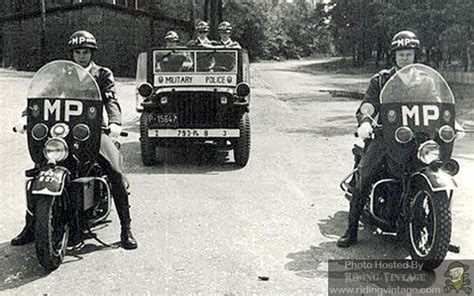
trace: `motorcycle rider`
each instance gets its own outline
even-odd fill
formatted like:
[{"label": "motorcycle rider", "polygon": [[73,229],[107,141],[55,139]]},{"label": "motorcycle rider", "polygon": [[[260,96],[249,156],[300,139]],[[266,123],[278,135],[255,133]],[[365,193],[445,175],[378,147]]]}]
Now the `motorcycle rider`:
[{"label": "motorcycle rider", "polygon": [[[386,152],[383,145],[383,141],[381,137],[376,137],[372,139],[373,132],[373,123],[375,123],[380,105],[380,93],[383,87],[390,78],[400,69],[416,62],[420,49],[420,42],[416,35],[410,31],[402,31],[394,35],[391,44],[391,53],[395,66],[390,69],[381,71],[373,76],[371,79],[363,100],[356,114],[359,125],[357,132],[359,137],[365,141],[371,139],[370,141],[366,142],[366,149],[357,165],[359,177],[352,191],[348,221],[348,227],[345,233],[337,242],[337,246],[342,247],[348,247],[357,242],[357,236],[359,219],[372,185],[379,173],[381,173],[386,163]],[[399,77],[404,80],[408,80],[403,83],[412,83],[417,84],[416,91],[433,91],[433,100],[436,100],[436,94],[433,87],[428,86],[433,84],[427,79],[419,79],[416,73],[410,73],[409,77]],[[375,111],[372,115],[362,113],[361,107],[365,102],[374,105]],[[464,135],[463,128],[455,121],[456,138],[462,138]]]},{"label": "motorcycle rider", "polygon": [[217,44],[215,43],[217,42],[209,40],[207,36],[209,32],[209,26],[207,22],[203,21],[199,21],[196,25],[195,28],[196,34],[196,38],[189,41],[186,45],[186,46],[190,47],[194,47],[198,46],[203,47],[212,47]]},{"label": "motorcycle rider", "polygon": [[[376,137],[367,143],[366,151],[362,156],[358,165],[358,171],[359,177],[355,185],[352,189],[353,193],[351,198],[348,222],[348,227],[345,233],[337,242],[337,246],[342,247],[348,247],[357,242],[357,236],[359,219],[370,190],[371,186],[382,169],[385,159],[386,154],[381,137]],[[397,70],[415,62],[420,48],[420,42],[416,35],[410,31],[402,31],[394,35],[391,44],[391,54],[396,65],[390,69],[383,69],[372,77],[361,104],[368,103],[372,104],[375,108],[375,114],[377,114],[380,103],[379,96],[382,89],[386,82],[395,74]],[[373,132],[372,120],[375,117],[362,113],[359,106],[356,115],[359,125],[357,131],[359,138],[366,140],[371,139]]]},{"label": "motorcycle rider", "polygon": [[221,45],[225,47],[232,48],[241,48],[240,44],[236,41],[234,41],[230,38],[232,31],[232,26],[229,22],[225,21],[222,21],[218,26],[218,31],[220,38],[220,39],[217,43],[217,45]]},{"label": "motorcycle rider", "polygon": [[[81,30],[74,33],[70,36],[68,43],[69,50],[72,55],[72,60],[81,66],[91,74],[95,79],[101,91],[101,95],[108,118],[108,129],[111,131],[109,135],[102,133],[100,147],[100,155],[98,159],[99,164],[104,168],[111,183],[111,189],[114,199],[115,205],[121,224],[121,244],[124,249],[133,249],[137,248],[137,243],[131,231],[130,224],[129,198],[127,189],[128,185],[126,178],[121,166],[122,157],[113,140],[119,136],[122,130],[121,125],[121,108],[117,98],[114,78],[111,70],[94,63],[93,56],[97,48],[97,43],[95,37],[89,32]],[[27,193],[27,202],[26,225],[20,234],[11,240],[11,245],[23,245],[34,241],[34,202]],[[15,126],[16,130],[21,133],[25,133],[26,121],[26,111],[24,111],[20,120]]]}]

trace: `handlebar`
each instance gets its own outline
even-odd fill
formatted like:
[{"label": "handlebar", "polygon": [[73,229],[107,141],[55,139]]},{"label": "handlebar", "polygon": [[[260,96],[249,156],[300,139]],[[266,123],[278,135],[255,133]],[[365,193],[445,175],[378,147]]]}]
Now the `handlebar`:
[{"label": "handlebar", "polygon": [[[373,127],[373,131],[372,134],[374,134],[374,135],[378,133],[382,132],[382,126],[375,126],[377,127]],[[354,136],[358,138],[359,136],[357,132],[354,132]]]},{"label": "handlebar", "polygon": [[[102,128],[102,131],[107,135],[111,134],[110,133],[110,128]],[[121,137],[128,137],[128,132],[126,132],[122,131],[120,134]]]},{"label": "handlebar", "polygon": [[[13,132],[17,133],[18,132],[19,132],[16,128],[15,126],[12,128]],[[26,130],[27,128],[26,124],[23,128],[23,130]]]}]

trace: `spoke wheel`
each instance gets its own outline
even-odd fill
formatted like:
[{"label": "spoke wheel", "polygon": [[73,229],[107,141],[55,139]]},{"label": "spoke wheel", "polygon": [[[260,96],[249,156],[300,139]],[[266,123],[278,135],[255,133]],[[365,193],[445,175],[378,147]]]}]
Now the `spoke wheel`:
[{"label": "spoke wheel", "polygon": [[64,210],[60,204],[60,198],[51,196],[37,196],[35,228],[35,246],[37,257],[39,262],[47,271],[51,271],[57,269],[63,260],[66,251],[69,234],[69,228],[64,215]]},{"label": "spoke wheel", "polygon": [[451,215],[448,197],[446,192],[434,192],[427,187],[416,192],[410,204],[410,217],[408,225],[410,253],[413,259],[418,260],[423,260],[423,268],[426,270],[431,270],[439,266],[446,255],[449,246],[451,234]]}]

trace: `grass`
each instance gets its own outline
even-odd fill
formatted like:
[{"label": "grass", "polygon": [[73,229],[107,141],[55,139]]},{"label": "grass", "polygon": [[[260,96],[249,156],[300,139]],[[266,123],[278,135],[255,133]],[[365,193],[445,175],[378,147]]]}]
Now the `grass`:
[{"label": "grass", "polygon": [[382,64],[377,67],[374,62],[370,62],[370,63],[362,67],[357,67],[353,65],[352,59],[343,58],[335,60],[325,63],[319,63],[311,64],[304,66],[300,67],[299,70],[310,73],[329,73],[336,74],[359,75],[365,75],[370,76],[384,68]]},{"label": "grass", "polygon": [[456,100],[456,114],[458,119],[465,120],[474,120],[474,85],[472,84],[450,83],[450,85]]}]

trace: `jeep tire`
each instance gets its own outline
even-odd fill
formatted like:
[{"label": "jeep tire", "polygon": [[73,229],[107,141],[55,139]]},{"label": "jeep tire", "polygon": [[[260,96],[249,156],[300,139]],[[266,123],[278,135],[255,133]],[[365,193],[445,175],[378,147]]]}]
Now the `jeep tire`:
[{"label": "jeep tire", "polygon": [[249,159],[251,142],[250,135],[250,123],[248,113],[243,113],[240,118],[239,125],[240,135],[238,139],[234,140],[233,147],[234,145],[234,157],[236,165],[240,167],[245,167],[247,164]]},{"label": "jeep tire", "polygon": [[140,118],[140,141],[142,161],[145,166],[153,166],[156,162],[156,146],[154,142],[149,138],[148,134],[149,126],[148,121],[148,117],[149,113],[143,112]]}]

